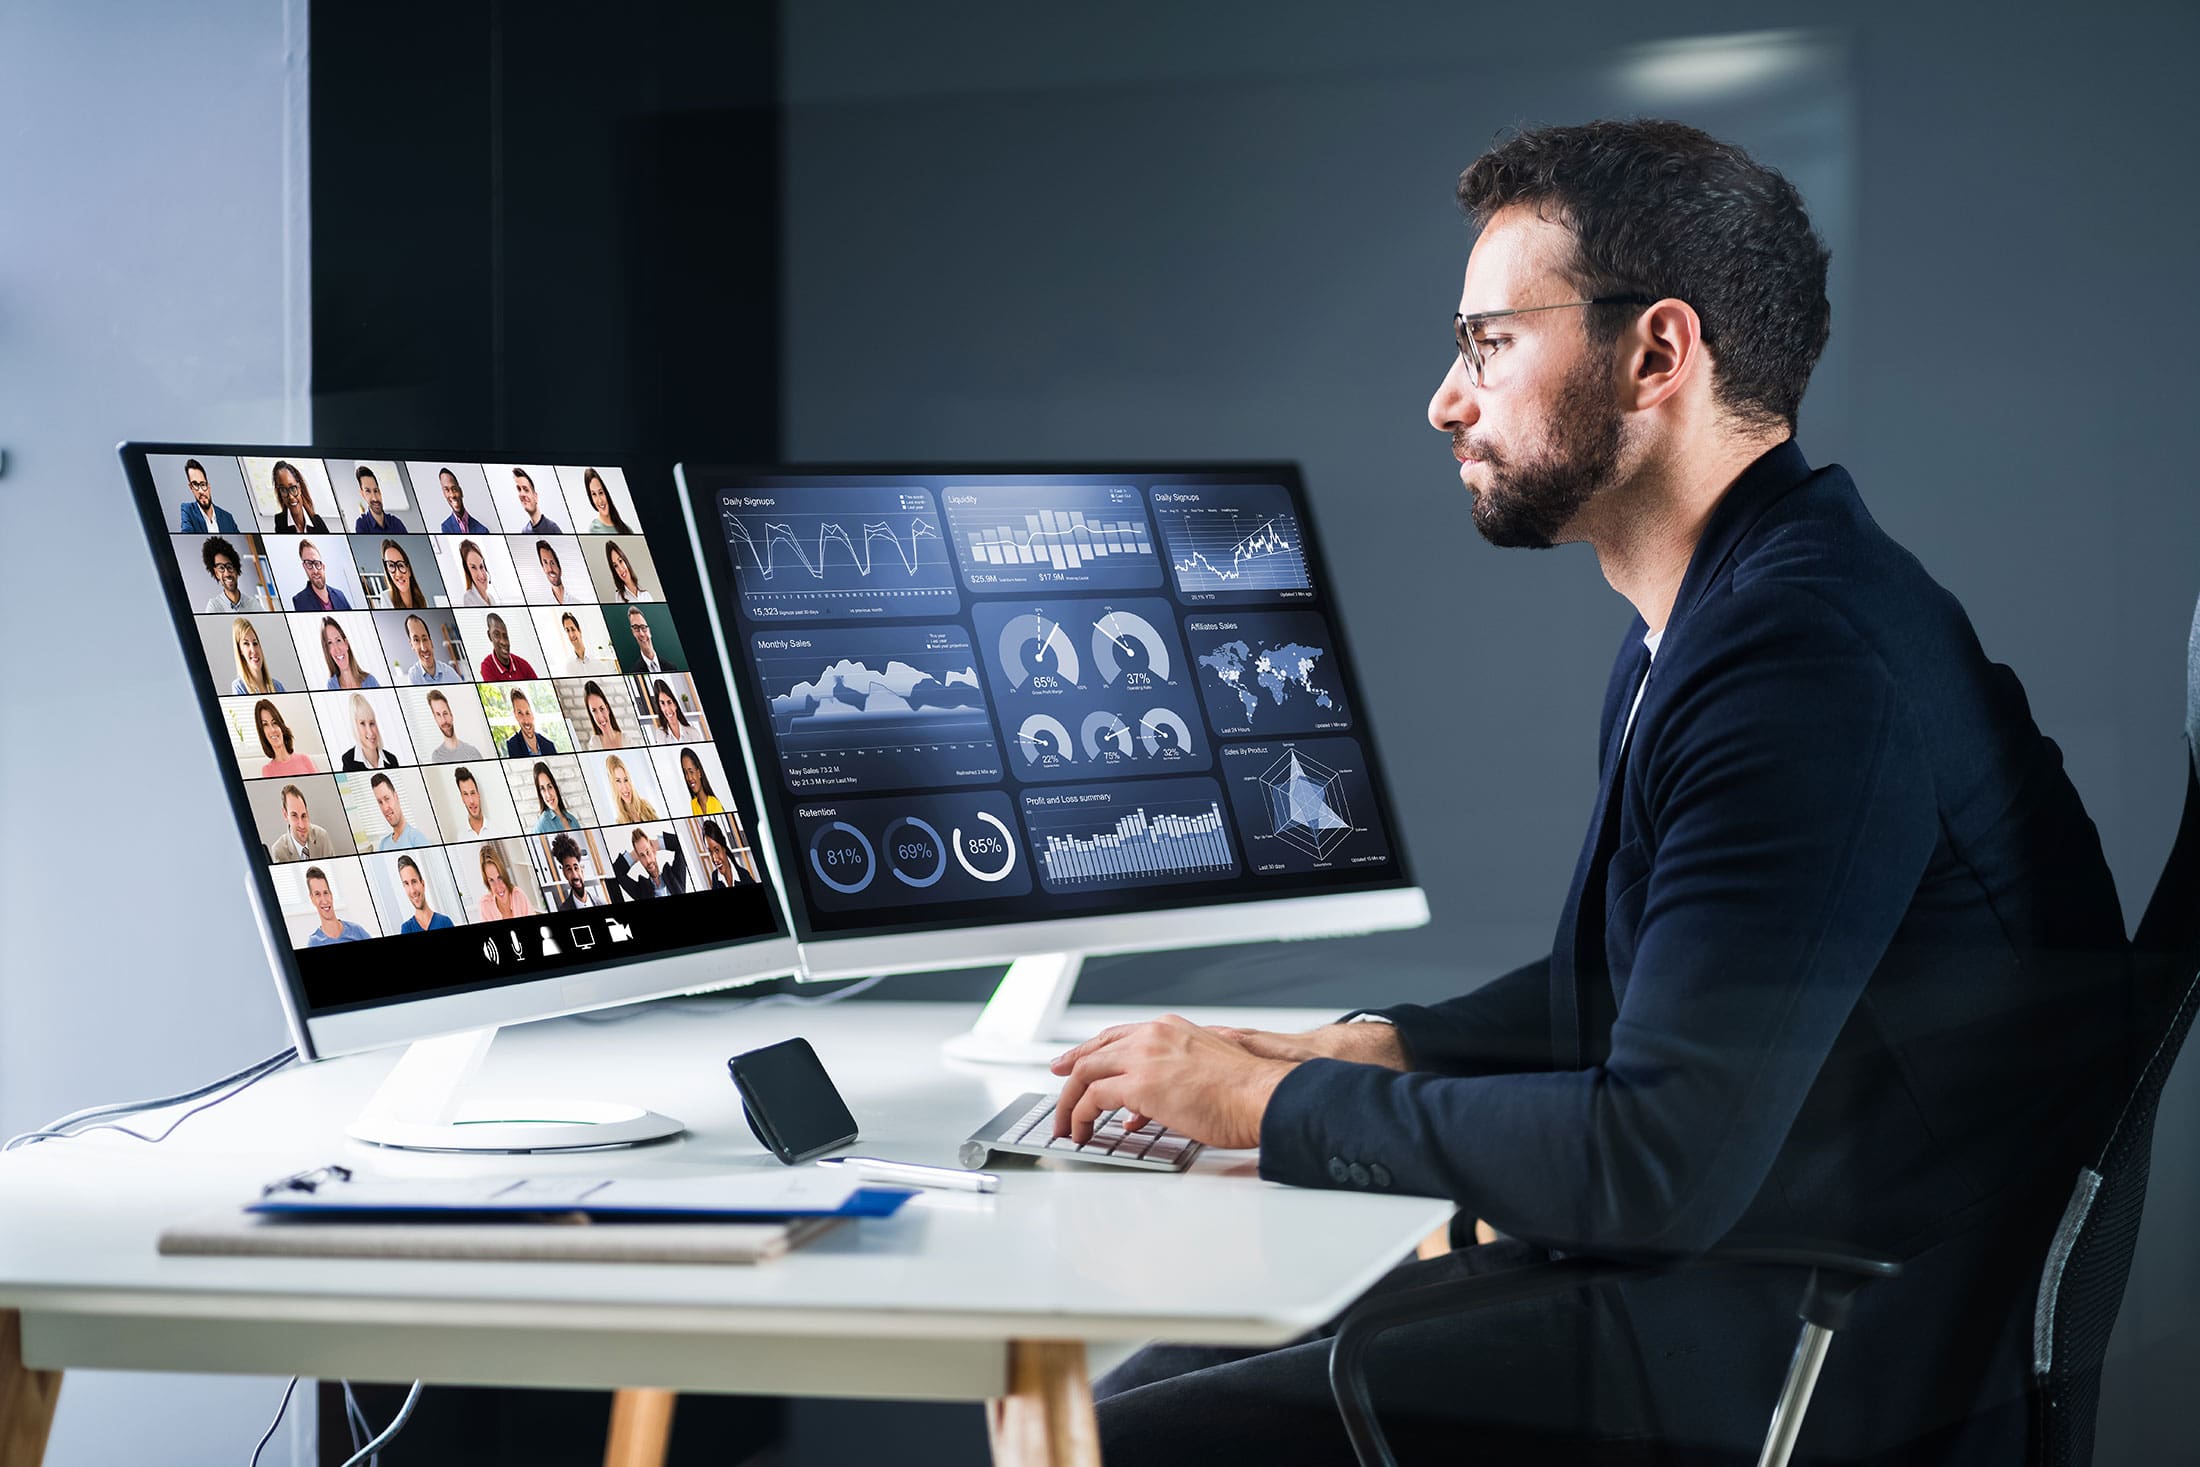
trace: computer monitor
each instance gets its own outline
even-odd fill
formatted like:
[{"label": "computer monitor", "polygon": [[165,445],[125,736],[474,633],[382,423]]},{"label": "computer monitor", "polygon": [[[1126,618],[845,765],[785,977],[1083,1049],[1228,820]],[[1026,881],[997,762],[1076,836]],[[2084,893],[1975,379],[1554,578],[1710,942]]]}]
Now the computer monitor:
[{"label": "computer monitor", "polygon": [[1084,954],[1360,933],[1426,922],[1377,759],[1371,721],[1295,465],[1060,467],[951,465],[757,470],[679,466],[680,481],[747,747],[759,774],[763,819],[810,977],[1013,963],[976,1029],[949,1048],[963,1056],[1027,1062],[1059,1050],[1049,1037]]},{"label": "computer monitor", "polygon": [[235,823],[235,837],[205,831],[176,850],[206,877],[238,861],[301,1056],[310,1059],[411,1042],[413,1047],[352,1132],[362,1140],[435,1149],[542,1150],[629,1143],[679,1133],[679,1123],[634,1106],[554,1097],[499,1102],[462,1095],[499,1025],[791,974],[799,958],[757,853],[752,783],[729,735],[731,715],[670,477],[605,459],[530,462],[383,442],[358,451],[256,445],[124,443],[120,450]]}]

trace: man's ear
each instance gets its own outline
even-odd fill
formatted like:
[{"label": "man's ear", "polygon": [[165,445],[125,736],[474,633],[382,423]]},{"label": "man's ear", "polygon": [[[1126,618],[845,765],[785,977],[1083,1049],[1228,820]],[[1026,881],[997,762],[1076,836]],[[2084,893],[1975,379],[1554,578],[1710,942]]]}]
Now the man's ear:
[{"label": "man's ear", "polygon": [[1672,397],[1699,371],[1709,371],[1708,352],[1703,340],[1700,318],[1687,303],[1671,297],[1660,300],[1642,311],[1621,338],[1626,348],[1623,406],[1636,410],[1650,409]]}]

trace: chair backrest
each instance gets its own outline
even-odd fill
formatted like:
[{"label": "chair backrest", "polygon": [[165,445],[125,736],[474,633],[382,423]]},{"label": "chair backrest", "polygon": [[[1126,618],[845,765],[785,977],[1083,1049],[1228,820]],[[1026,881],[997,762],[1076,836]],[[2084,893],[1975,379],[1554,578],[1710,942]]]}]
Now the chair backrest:
[{"label": "chair backrest", "polygon": [[2146,1016],[2139,1062],[2128,1096],[2094,1165],[2081,1171],[2043,1271],[2034,1318],[2034,1457],[2041,1467],[2085,1467],[2092,1459],[2102,1362],[2124,1293],[2141,1222],[2158,1102],[2200,1005],[2200,606],[2196,610],[2189,648],[2185,807],[2177,839],[2135,938],[2135,960]]}]

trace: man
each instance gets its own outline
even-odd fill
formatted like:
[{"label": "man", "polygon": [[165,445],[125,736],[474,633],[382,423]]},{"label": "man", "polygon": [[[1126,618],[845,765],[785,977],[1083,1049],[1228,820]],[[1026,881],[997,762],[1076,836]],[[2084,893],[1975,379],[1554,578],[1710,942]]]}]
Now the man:
[{"label": "man", "polygon": [[539,565],[544,575],[554,602],[561,605],[566,603],[566,594],[562,577],[562,564],[553,546],[546,540],[537,540],[535,547]]},{"label": "man", "polygon": [[[1825,252],[1787,180],[1690,127],[1645,121],[1526,131],[1463,174],[1459,200],[1479,227],[1455,320],[1455,360],[1428,413],[1451,444],[1479,533],[1501,547],[1584,542],[1636,612],[1606,688],[1595,809],[1551,955],[1463,996],[1293,1035],[1203,1029],[1173,1018],[1111,1031],[1065,1055],[1056,1129],[1082,1138],[1100,1109],[1116,1106],[1224,1147],[1258,1145],[1265,1179],[1449,1197],[1509,1240],[1406,1266],[1383,1286],[1479,1274],[1550,1255],[1694,1255],[1730,1235],[1807,1235],[1904,1258],[1904,1274],[1862,1294],[1812,1403],[1806,1446],[1829,1461],[2023,1461],[2032,1297],[2073,1174],[2103,1133],[2126,1070],[2130,993],[2121,914],[2095,831],[2009,669],[1988,663],[1959,605],[1871,520],[1844,470],[1811,470],[1790,435],[1828,326]],[[1794,1277],[1685,1272],[1403,1328],[1375,1352],[1376,1396],[1404,1457],[1633,1462],[1653,1442],[1683,1460],[1753,1460],[1794,1332]],[[1184,1348],[1143,1352],[1098,1386],[1104,1455],[1127,1463],[1348,1461],[1319,1339],[1247,1357]]]},{"label": "man", "polygon": [[631,900],[645,900],[684,892],[687,885],[686,870],[676,834],[667,833],[661,848],[645,829],[637,827],[630,836],[631,856],[623,853],[613,859],[613,879]]},{"label": "man", "polygon": [[318,947],[342,942],[366,940],[370,935],[363,926],[337,918],[335,913],[332,887],[329,878],[318,866],[309,868],[304,875],[309,900],[319,917],[319,923],[310,931],[307,946]]},{"label": "man", "polygon": [[560,891],[557,906],[559,911],[570,912],[603,903],[589,893],[584,874],[580,847],[570,834],[561,833],[552,840],[550,855],[564,877],[565,886]]},{"label": "man", "polygon": [[409,824],[393,780],[387,773],[377,772],[372,777],[370,783],[378,809],[389,828],[389,833],[379,840],[376,847],[379,852],[419,848],[431,843],[418,827]]},{"label": "man", "polygon": [[401,518],[393,514],[385,515],[383,509],[383,495],[376,477],[369,465],[361,464],[356,469],[357,482],[364,509],[355,522],[354,533],[391,535],[407,533],[407,528]]},{"label": "man", "polygon": [[404,624],[415,661],[400,667],[399,671],[410,685],[418,686],[465,682],[463,672],[455,663],[447,666],[437,660],[432,632],[425,618],[414,612],[405,618]]},{"label": "man", "polygon": [[427,703],[431,715],[443,738],[430,753],[430,763],[456,763],[483,758],[481,752],[456,736],[454,713],[448,697],[438,688],[428,694]]},{"label": "man", "polygon": [[469,768],[459,767],[454,774],[455,784],[467,814],[470,836],[479,837],[485,834],[486,821],[478,781]]},{"label": "man", "polygon": [[515,482],[515,491],[525,516],[525,532],[540,536],[562,534],[560,526],[540,511],[539,493],[531,477],[524,468],[515,465],[512,470]]},{"label": "man", "polygon": [[546,736],[538,736],[535,731],[535,718],[530,701],[524,692],[516,689],[510,693],[509,702],[519,729],[505,741],[507,756],[534,758],[559,752],[553,741]]},{"label": "man", "polygon": [[509,629],[501,615],[493,612],[487,616],[486,629],[492,644],[492,650],[479,665],[482,681],[495,682],[532,679],[537,675],[526,659],[512,653]]},{"label": "man", "polygon": [[454,472],[446,467],[439,471],[438,477],[443,496],[452,511],[440,525],[444,534],[467,534],[488,532],[490,527],[469,515],[465,509],[463,491]]},{"label": "man", "polygon": [[193,457],[185,461],[184,470],[190,497],[179,509],[179,531],[186,533],[206,533],[239,534],[239,526],[230,512],[214,505],[208,476],[202,464]]},{"label": "man", "polygon": [[657,674],[666,671],[667,667],[656,654],[651,630],[647,617],[639,606],[629,606],[628,616],[630,631],[637,648],[634,667],[630,671],[637,673]]},{"label": "man", "polygon": [[411,908],[411,913],[398,929],[401,934],[415,934],[456,925],[450,917],[432,909],[425,881],[414,859],[407,855],[399,857],[396,864],[400,882]]},{"label": "man", "polygon": [[324,612],[351,609],[347,598],[341,588],[328,586],[326,564],[313,540],[300,540],[298,550],[301,564],[308,578],[308,584],[291,598],[295,610]]},{"label": "man", "polygon": [[571,650],[571,656],[563,660],[559,675],[572,678],[608,676],[616,675],[618,669],[614,666],[589,657],[584,642],[584,634],[579,619],[572,611],[561,614],[560,627]]},{"label": "man", "polygon": [[278,863],[312,859],[334,859],[338,853],[326,830],[311,821],[306,798],[297,785],[285,784],[279,794],[286,830],[270,846],[271,861]]},{"label": "man", "polygon": [[215,534],[202,544],[202,563],[219,588],[204,603],[202,610],[207,613],[231,613],[275,609],[267,605],[265,592],[244,593],[240,586],[241,556],[229,540]]}]

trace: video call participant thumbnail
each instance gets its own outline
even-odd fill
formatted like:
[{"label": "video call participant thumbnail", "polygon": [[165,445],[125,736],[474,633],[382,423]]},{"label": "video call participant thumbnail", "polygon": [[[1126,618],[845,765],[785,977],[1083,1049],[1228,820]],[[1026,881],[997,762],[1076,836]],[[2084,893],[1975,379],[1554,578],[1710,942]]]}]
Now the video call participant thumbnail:
[{"label": "video call participant thumbnail", "polygon": [[586,557],[578,540],[568,535],[509,540],[522,600],[536,606],[593,606],[600,600],[598,589],[591,584]]},{"label": "video call participant thumbnail", "polygon": [[326,676],[324,690],[331,691],[382,687],[382,682],[373,667],[380,661],[380,652],[373,642],[364,638],[355,641],[352,633],[372,630],[363,613],[344,618],[325,613],[314,622],[294,617],[293,630],[301,630],[311,624],[321,664]]},{"label": "video call participant thumbnail", "polygon": [[483,891],[478,907],[481,921],[493,921],[535,915],[536,909],[527,888],[531,884],[524,865],[516,863],[502,843],[490,842],[479,847],[476,858]]},{"label": "video call participant thumbnail", "polygon": [[395,535],[408,533],[407,527],[400,517],[384,510],[384,492],[379,475],[372,465],[361,463],[353,470],[361,511],[353,523],[353,533],[360,535]]},{"label": "video call participant thumbnail", "polygon": [[651,755],[667,795],[690,816],[724,815],[727,811],[718,793],[718,782],[726,778],[714,747],[707,745],[684,745],[674,748],[653,750]]},{"label": "video call participant thumbnail", "polygon": [[579,841],[572,834],[561,833],[550,839],[549,850],[551,862],[560,879],[555,905],[560,912],[572,912],[608,904],[600,878],[591,883],[588,858]]},{"label": "video call participant thumbnail", "polygon": [[247,617],[235,617],[230,624],[234,674],[228,691],[234,696],[280,693],[290,690],[271,668],[268,649],[261,639],[258,623]]},{"label": "video call participant thumbnail", "polygon": [[342,610],[352,610],[352,604],[342,587],[330,585],[328,561],[320,546],[308,537],[297,542],[296,551],[306,582],[291,598],[292,609],[302,612]]},{"label": "video call participant thumbnail", "polygon": [[[377,623],[389,643],[396,679],[403,685],[415,687],[470,683],[472,679],[459,658],[462,654],[457,646],[457,627],[447,613],[377,613]],[[445,632],[444,643],[439,646],[437,635],[438,625]],[[388,637],[393,624],[399,636]]]},{"label": "video call participant thumbnail", "polygon": [[517,727],[514,733],[505,740],[504,751],[508,758],[536,758],[561,752],[547,734],[537,731],[537,715],[533,701],[524,689],[515,688],[509,693],[508,704]]},{"label": "video call participant thumbnail", "polygon": [[659,599],[654,563],[646,544],[636,539],[605,539],[595,554],[601,557],[602,578],[599,583],[607,593],[607,600],[623,603],[652,602]]},{"label": "video call participant thumbnail", "polygon": [[601,471],[594,467],[574,469],[560,467],[558,474],[572,504],[587,503],[589,513],[577,527],[583,534],[639,534],[628,517],[632,514],[631,498],[620,469]]},{"label": "video call participant thumbnail", "polygon": [[188,496],[179,507],[178,528],[181,533],[217,533],[235,535],[240,533],[240,526],[231,511],[215,503],[210,476],[204,464],[195,457],[185,460],[183,468]]},{"label": "video call participant thumbnail", "polygon": [[256,774],[262,778],[285,778],[322,772],[314,755],[300,750],[299,726],[305,728],[307,740],[317,740],[318,730],[302,720],[295,728],[271,697],[261,697],[254,702],[251,710],[259,747],[266,757]]},{"label": "video call participant thumbnail", "polygon": [[[425,828],[425,817],[416,821],[413,812],[425,809],[425,791],[417,771],[403,770],[394,772],[384,770],[368,776],[369,793],[380,823],[378,829],[372,819],[354,818],[355,831],[362,842],[371,842],[371,849],[380,853],[422,848],[436,843],[439,835],[431,828]],[[411,791],[400,791],[397,780],[405,777]]]},{"label": "video call participant thumbnail", "polygon": [[639,729],[631,729],[620,718],[606,689],[594,679],[583,684],[583,699],[586,718],[584,726],[590,747],[599,750],[615,750],[642,745],[643,739]]},{"label": "video call participant thumbnail", "polygon": [[552,674],[561,678],[604,678],[617,676],[620,670],[612,652],[609,634],[601,609],[591,604],[564,609],[536,608],[532,613],[537,635],[546,651]]},{"label": "video call participant thumbnail", "polygon": [[318,918],[307,939],[307,947],[318,947],[344,942],[365,940],[373,935],[362,924],[342,918],[336,911],[336,899],[333,882],[327,871],[318,865],[305,869],[304,878],[307,896]]},{"label": "video call participant thumbnail", "polygon": [[315,821],[305,790],[299,784],[284,784],[279,793],[283,832],[267,846],[271,861],[279,863],[313,859],[333,859],[339,852],[325,826]]},{"label": "video call participant thumbnail", "polygon": [[612,879],[616,887],[630,900],[638,901],[685,893],[689,885],[689,872],[681,850],[679,836],[669,828],[657,830],[636,826],[628,834],[628,849],[614,857]]},{"label": "video call participant thumbnail", "polygon": [[629,605],[617,620],[613,640],[625,672],[635,675],[650,675],[681,670],[685,664],[676,632],[672,625],[669,607]]},{"label": "video call participant thumbnail", "polygon": [[512,464],[484,464],[484,473],[492,482],[492,495],[501,519],[509,534],[537,536],[560,535],[565,533],[555,516],[566,513],[554,472],[544,467]]},{"label": "video call participant thumbnail", "polygon": [[415,486],[434,484],[449,512],[438,526],[445,535],[477,535],[498,533],[499,527],[490,517],[486,484],[478,465],[459,463],[444,464],[413,462],[407,464],[408,477]]},{"label": "video call participant thumbnail", "polygon": [[198,542],[180,542],[187,555],[193,555],[214,587],[200,607],[201,613],[214,614],[274,610],[265,589],[256,538],[240,534],[236,542],[218,533]]},{"label": "video call participant thumbnail", "polygon": [[379,609],[423,611],[439,605],[444,593],[441,574],[428,539],[417,535],[402,538],[386,537],[377,542],[367,538],[354,538],[355,553],[369,604]]},{"label": "video call participant thumbnail", "polygon": [[521,822],[499,765],[493,762],[483,764],[479,773],[473,765],[457,765],[446,772],[438,770],[428,774],[431,801],[437,810],[441,827],[451,839],[460,841],[502,837],[521,833]]},{"label": "video call participant thumbnail", "polygon": [[431,906],[428,886],[419,864],[411,854],[399,856],[395,864],[399,882],[410,909],[405,919],[398,927],[399,934],[415,934],[455,926],[453,919],[447,914],[437,911]]},{"label": "video call participant thumbnail", "polygon": [[500,613],[490,612],[485,621],[485,632],[491,648],[481,661],[479,669],[481,681],[500,682],[534,679],[537,675],[534,666],[524,657],[514,651],[511,626]]},{"label": "video call participant thumbnail", "polygon": [[[442,688],[434,688],[425,695],[425,706],[438,736],[437,742],[425,745],[427,762],[439,764],[477,762],[486,757],[481,749],[459,737],[457,729],[457,706]],[[478,701],[468,688],[457,694],[478,712]]]},{"label": "video call participant thumbnail", "polygon": [[411,761],[409,743],[400,723],[394,701],[385,690],[371,694],[359,692],[316,695],[316,709],[329,748],[345,747],[338,763],[343,772],[366,772],[397,767]]},{"label": "video call participant thumbnail", "polygon": [[269,482],[276,511],[272,522],[274,533],[286,535],[328,534],[331,528],[318,512],[315,497],[306,475],[298,465],[286,460],[276,460],[269,467]]},{"label": "video call participant thumbnail", "polygon": [[646,690],[647,706],[651,713],[650,736],[654,742],[665,744],[702,741],[710,737],[699,711],[694,711],[693,680],[681,673],[669,676],[631,680]]},{"label": "video call participant thumbnail", "polygon": [[710,889],[727,889],[759,880],[752,857],[745,841],[738,844],[728,828],[739,829],[728,820],[704,819],[696,826]]}]

